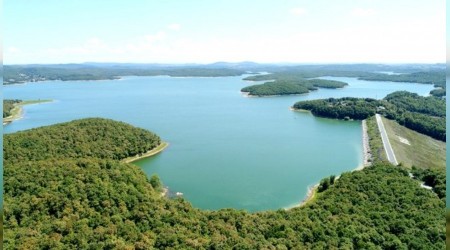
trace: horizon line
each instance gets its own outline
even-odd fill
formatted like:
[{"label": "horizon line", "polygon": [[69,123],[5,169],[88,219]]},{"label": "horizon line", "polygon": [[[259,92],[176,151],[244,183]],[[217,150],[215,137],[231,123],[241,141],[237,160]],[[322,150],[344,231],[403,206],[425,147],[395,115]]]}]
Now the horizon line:
[{"label": "horizon line", "polygon": [[189,64],[194,65],[207,65],[223,63],[236,64],[249,63],[265,65],[271,64],[280,65],[329,65],[336,65],[367,64],[401,65],[428,64],[426,65],[441,64],[445,64],[448,62],[268,62],[246,61],[227,61],[201,62],[175,62],[171,63],[167,62],[125,62],[103,61],[105,62],[97,61],[87,61],[85,62],[71,62],[49,63],[18,63],[6,64],[2,62],[2,66],[16,66],[39,65],[59,65],[82,64],[141,64],[172,65],[185,65]]}]

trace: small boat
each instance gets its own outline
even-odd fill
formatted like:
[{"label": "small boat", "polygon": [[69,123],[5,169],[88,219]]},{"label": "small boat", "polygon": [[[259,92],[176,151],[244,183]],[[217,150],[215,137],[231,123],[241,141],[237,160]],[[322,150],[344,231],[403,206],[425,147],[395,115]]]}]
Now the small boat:
[{"label": "small boat", "polygon": [[184,194],[181,192],[176,192],[176,196],[182,196]]}]

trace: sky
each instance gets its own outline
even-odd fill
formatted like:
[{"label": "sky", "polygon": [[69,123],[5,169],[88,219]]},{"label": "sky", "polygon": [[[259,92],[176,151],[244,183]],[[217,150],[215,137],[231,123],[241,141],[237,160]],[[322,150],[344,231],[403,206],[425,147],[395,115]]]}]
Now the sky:
[{"label": "sky", "polygon": [[109,62],[146,63],[199,63],[252,61],[263,63],[444,63],[446,59],[446,8],[444,0],[335,0],[188,0],[110,0],[106,1],[80,0],[3,0],[3,59],[5,64]]}]

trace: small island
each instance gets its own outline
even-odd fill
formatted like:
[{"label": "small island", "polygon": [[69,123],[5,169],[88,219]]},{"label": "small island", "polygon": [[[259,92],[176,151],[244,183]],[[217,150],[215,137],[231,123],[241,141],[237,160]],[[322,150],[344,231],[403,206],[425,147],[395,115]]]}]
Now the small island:
[{"label": "small island", "polygon": [[342,88],[348,85],[347,83],[338,81],[321,79],[283,79],[281,80],[275,80],[270,82],[266,82],[262,84],[254,85],[249,86],[242,89],[241,88],[241,92],[246,93],[250,96],[255,96],[259,97],[266,96],[294,95],[308,93],[319,88],[332,88],[330,89]]},{"label": "small island", "polygon": [[16,99],[5,99],[3,102],[3,125],[6,125],[16,120],[21,118],[23,113],[23,106],[27,105],[44,103],[51,102],[53,101],[51,100],[29,100],[25,101]]},{"label": "small island", "polygon": [[308,93],[309,89],[305,86],[299,83],[274,81],[276,82],[267,82],[263,84],[249,86],[242,89],[241,88],[241,92],[246,93],[250,96],[255,96],[259,97],[266,96],[289,95],[301,94]]}]

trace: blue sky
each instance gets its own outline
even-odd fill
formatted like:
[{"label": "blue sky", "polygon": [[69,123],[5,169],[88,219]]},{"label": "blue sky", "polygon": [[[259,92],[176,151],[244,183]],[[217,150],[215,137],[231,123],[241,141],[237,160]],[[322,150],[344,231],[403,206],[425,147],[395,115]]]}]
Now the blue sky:
[{"label": "blue sky", "polygon": [[397,63],[430,63],[445,62],[446,49],[445,24],[445,0],[416,0],[412,1],[396,0],[342,0],[338,1],[320,0],[310,1],[294,0],[188,0],[120,0],[98,1],[79,0],[75,1],[61,0],[4,0],[3,5],[3,50],[4,64],[106,62],[179,63],[208,63],[217,61],[296,62],[303,63],[368,62]]}]

